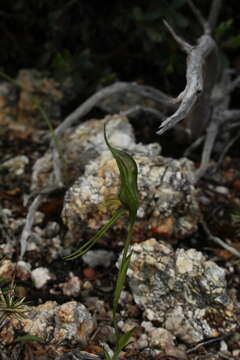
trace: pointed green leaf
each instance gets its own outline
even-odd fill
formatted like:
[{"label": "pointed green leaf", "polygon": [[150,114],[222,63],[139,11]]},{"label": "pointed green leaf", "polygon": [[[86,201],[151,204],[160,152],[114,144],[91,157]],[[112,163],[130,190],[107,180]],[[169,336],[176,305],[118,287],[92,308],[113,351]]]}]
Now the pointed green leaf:
[{"label": "pointed green leaf", "polygon": [[65,257],[64,256],[64,260],[72,260],[84,255],[96,242],[98,240],[99,240],[118,219],[120,217],[126,212],[126,210],[120,209],[109,221],[109,222],[102,227],[95,235],[82,246],[77,250],[71,254]]},{"label": "pointed green leaf", "polygon": [[116,345],[116,350],[115,348],[113,359],[117,359],[117,358],[119,354],[122,350],[127,344],[129,340],[133,334],[133,333],[136,329],[136,327],[134,327],[134,328],[123,334],[118,341]]},{"label": "pointed green leaf", "polygon": [[36,336],[30,335],[24,335],[22,336],[18,336],[15,340],[14,342],[20,342],[29,341],[33,341],[41,343],[43,343],[43,339],[40,338]]},{"label": "pointed green leaf", "polygon": [[137,176],[138,174],[137,165],[134,159],[130,155],[123,151],[113,148],[108,141],[106,134],[106,128],[104,125],[104,135],[105,141],[108,147],[116,161],[120,174],[120,182],[119,199],[124,207],[128,210],[131,218],[135,219],[138,207],[139,207],[139,198],[137,184]]},{"label": "pointed green leaf", "polygon": [[105,349],[103,349],[105,358],[107,360],[112,360],[112,358],[111,357]]}]

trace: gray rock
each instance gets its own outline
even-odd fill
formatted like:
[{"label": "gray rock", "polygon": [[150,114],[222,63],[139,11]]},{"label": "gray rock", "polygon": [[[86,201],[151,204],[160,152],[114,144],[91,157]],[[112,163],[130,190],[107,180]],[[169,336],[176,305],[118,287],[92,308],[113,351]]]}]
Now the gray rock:
[{"label": "gray rock", "polygon": [[112,251],[102,250],[89,250],[86,254],[82,256],[83,261],[89,266],[93,268],[97,267],[98,266],[103,266],[106,268],[110,266],[112,261],[114,258],[114,254]]},{"label": "gray rock", "polygon": [[208,261],[202,253],[193,249],[186,250],[180,249],[174,251],[171,246],[162,242],[158,242],[153,238],[138,244],[132,245],[132,254],[130,266],[128,273],[129,284],[135,301],[144,311],[145,318],[159,323],[159,327],[168,330],[175,336],[187,343],[192,343],[200,341],[206,338],[219,336],[223,334],[227,334],[236,329],[240,319],[237,313],[237,306],[234,302],[228,295],[226,285],[225,270],[220,267],[212,261]]},{"label": "gray rock", "polygon": [[[194,169],[192,162],[184,158],[176,160],[159,156],[160,149],[157,143],[147,145],[135,144],[130,125],[125,118],[115,116],[98,122],[98,128],[100,132],[96,138],[96,146],[101,150],[100,155],[93,160],[85,167],[85,171],[67,192],[62,215],[63,220],[72,233],[77,237],[82,238],[84,232],[88,229],[94,232],[102,226],[110,217],[112,210],[103,205],[104,201],[117,197],[119,186],[119,175],[116,163],[103,141],[102,127],[105,122],[110,119],[107,130],[110,143],[125,150],[132,154],[137,163],[139,172],[138,183],[140,193],[141,203],[137,216],[135,236],[141,239],[158,234],[168,237],[182,238],[191,234],[197,229],[197,225],[200,215],[197,201],[195,197],[196,193],[193,183],[194,177],[193,173]],[[115,229],[126,229],[126,218],[118,221]],[[84,124],[89,134],[94,124],[90,121]]]}]

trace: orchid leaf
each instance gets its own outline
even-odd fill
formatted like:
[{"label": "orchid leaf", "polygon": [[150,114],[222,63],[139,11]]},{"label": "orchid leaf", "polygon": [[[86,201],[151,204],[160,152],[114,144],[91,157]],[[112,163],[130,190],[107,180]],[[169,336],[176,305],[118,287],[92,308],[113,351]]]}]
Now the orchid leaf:
[{"label": "orchid leaf", "polygon": [[116,360],[117,359],[119,354],[122,350],[127,344],[129,341],[129,340],[133,334],[136,329],[135,326],[134,328],[128,331],[121,336],[117,343],[112,360]]},{"label": "orchid leaf", "polygon": [[103,226],[95,235],[77,250],[71,254],[65,257],[64,256],[64,260],[73,260],[81,256],[82,256],[96,243],[108,230],[118,219],[120,217],[127,211],[123,209],[120,209],[108,222],[108,223]]}]

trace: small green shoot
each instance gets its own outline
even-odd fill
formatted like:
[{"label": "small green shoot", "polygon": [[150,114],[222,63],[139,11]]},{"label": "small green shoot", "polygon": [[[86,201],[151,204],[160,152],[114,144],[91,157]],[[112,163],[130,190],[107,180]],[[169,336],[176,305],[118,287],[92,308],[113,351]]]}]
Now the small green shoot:
[{"label": "small green shoot", "polygon": [[15,337],[17,338],[13,341],[16,342],[25,342],[29,341],[33,342],[44,343],[43,339],[40,338],[36,336],[30,335],[25,335],[21,336]]},{"label": "small green shoot", "polygon": [[17,318],[24,318],[25,314],[27,310],[26,308],[25,297],[17,297],[16,294],[16,286],[14,282],[14,280],[12,280],[12,281],[9,288],[5,289],[4,290],[0,289],[0,326],[3,326],[2,325],[6,319]]},{"label": "small green shoot", "polygon": [[128,234],[124,246],[121,262],[118,273],[113,302],[113,324],[115,331],[116,343],[113,355],[109,355],[105,349],[105,356],[106,360],[117,360],[118,356],[121,351],[127,344],[135,329],[134,328],[122,335],[120,335],[117,325],[117,313],[119,301],[124,285],[131,257],[131,253],[129,253],[129,249],[133,235],[133,230],[139,205],[139,198],[137,182],[138,171],[136,162],[130,155],[123,151],[113,148],[108,141],[106,133],[106,128],[104,125],[104,135],[105,141],[108,147],[116,161],[119,170],[120,178],[120,186],[118,198],[121,204],[121,208],[116,213],[95,235],[81,247],[70,255],[64,258],[66,260],[72,260],[86,253],[105,233],[119,218],[121,216],[127,212],[129,216]]}]

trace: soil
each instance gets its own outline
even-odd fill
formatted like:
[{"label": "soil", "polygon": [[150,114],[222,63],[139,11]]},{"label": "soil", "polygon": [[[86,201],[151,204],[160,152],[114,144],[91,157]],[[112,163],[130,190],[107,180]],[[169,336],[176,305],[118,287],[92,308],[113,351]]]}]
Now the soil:
[{"label": "soil", "polygon": [[[60,257],[48,263],[46,254],[32,251],[25,254],[24,260],[38,266],[47,267],[55,276],[42,288],[36,289],[30,280],[16,282],[18,286],[33,306],[51,300],[55,300],[59,303],[70,301],[74,297],[64,295],[59,285],[69,280],[68,275],[70,271],[80,278],[82,284],[89,284],[89,289],[85,289],[81,294],[73,299],[88,305],[89,310],[94,298],[102,299],[104,311],[94,310],[101,326],[91,340],[88,346],[80,349],[93,354],[101,351],[98,340],[105,337],[101,334],[103,328],[111,323],[108,313],[111,306],[116,274],[114,263],[107,270],[103,267],[90,268],[80,260],[65,263]],[[216,171],[216,162],[212,161],[208,174],[198,183],[199,195],[199,201],[204,219],[213,235],[220,237],[223,241],[240,250],[240,157],[236,150],[237,143],[232,152],[228,153],[220,167]],[[0,150],[1,163],[20,155],[26,156],[29,161],[24,170],[23,174],[19,176],[8,169],[0,167],[0,196],[1,208],[11,211],[15,223],[21,219],[25,218],[28,212],[28,205],[24,200],[26,196],[30,194],[30,185],[33,166],[36,160],[48,150],[48,144],[44,136],[48,131],[25,127],[19,130],[17,126],[7,124],[1,127]],[[172,246],[187,248],[193,247],[201,251],[218,264],[226,269],[229,290],[240,300],[240,260],[228,251],[220,247],[206,236],[204,229],[199,225],[198,231],[192,238],[182,240],[178,242],[172,241]],[[189,360],[206,359],[240,359],[240,336],[236,333],[230,335],[190,346],[183,345]],[[2,347],[2,354],[0,358],[19,359],[53,359],[54,357],[48,347],[31,341],[26,341]],[[66,232],[60,217],[63,204],[65,189],[54,193],[39,209],[44,214],[43,221],[38,225],[41,229],[45,228],[50,221],[58,222],[62,235]],[[141,349],[134,349],[126,350],[122,355],[121,359],[140,360],[176,360],[181,358],[168,355],[162,351],[156,355],[151,348]],[[17,262],[20,249],[17,241],[20,237],[23,224],[15,230],[13,224],[2,231],[2,243],[12,238],[16,245],[12,254],[12,260]],[[181,147],[173,146],[168,145],[171,135],[168,134],[160,140],[163,145],[163,153],[175,157],[182,157]],[[136,129],[137,138],[144,142],[157,141],[150,124],[141,129]],[[141,317],[142,312],[131,299],[124,314],[124,319],[132,319],[138,321]],[[103,246],[116,254],[121,250],[121,244],[109,243]],[[200,153],[196,152],[193,156],[196,167],[199,165]],[[71,347],[65,346],[64,352],[75,350]],[[71,359],[82,358],[76,356]],[[170,144],[174,141],[172,137]],[[239,218],[237,214],[239,210]]]}]

